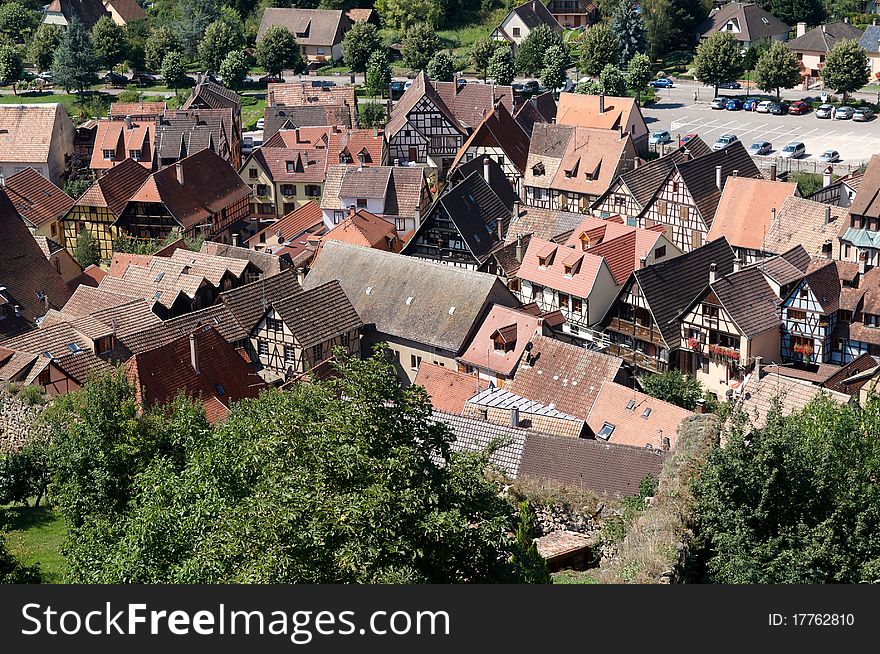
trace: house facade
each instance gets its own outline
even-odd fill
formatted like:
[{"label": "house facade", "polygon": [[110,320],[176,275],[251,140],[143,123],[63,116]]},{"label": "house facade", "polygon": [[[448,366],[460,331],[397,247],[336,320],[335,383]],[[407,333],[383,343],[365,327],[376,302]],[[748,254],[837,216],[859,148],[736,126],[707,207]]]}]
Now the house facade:
[{"label": "house facade", "polygon": [[515,51],[534,29],[540,25],[545,25],[556,33],[562,33],[562,27],[542,0],[530,0],[530,1],[513,8],[491,35],[493,39],[510,43]]},{"label": "house facade", "polygon": [[30,167],[57,186],[63,186],[74,151],[75,128],[64,107],[59,103],[48,104],[0,105],[0,175],[7,178]]},{"label": "house facade", "polygon": [[819,78],[828,53],[839,41],[846,39],[859,41],[863,35],[862,30],[844,21],[835,21],[820,25],[811,30],[807,31],[805,22],[798,23],[796,27],[796,37],[787,43],[788,47],[795,55],[798,61],[802,77],[807,81]]},{"label": "house facade", "polygon": [[307,64],[321,64],[342,59],[342,40],[346,32],[351,29],[352,21],[341,9],[290,9],[268,8],[263,11],[263,16],[257,36],[259,41],[269,28],[278,25],[285,27],[292,33],[300,49],[300,53]]},{"label": "house facade", "polygon": [[746,49],[753,43],[762,39],[767,39],[783,42],[787,41],[790,27],[755,3],[730,2],[722,6],[713,9],[704,23],[697,28],[697,34],[700,39],[705,39],[717,32],[729,33]]},{"label": "house facade", "polygon": [[551,0],[547,7],[551,14],[561,27],[566,29],[585,28],[591,25],[595,22],[598,11],[598,4],[589,0]]}]

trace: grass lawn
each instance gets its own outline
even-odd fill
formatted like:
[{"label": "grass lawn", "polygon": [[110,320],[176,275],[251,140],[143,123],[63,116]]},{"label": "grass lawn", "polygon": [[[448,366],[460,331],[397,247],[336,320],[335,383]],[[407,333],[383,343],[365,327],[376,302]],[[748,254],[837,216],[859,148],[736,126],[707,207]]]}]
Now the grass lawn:
[{"label": "grass lawn", "polygon": [[[264,117],[264,113],[266,106],[266,101],[265,97],[261,98],[257,98],[253,96],[244,96],[244,98],[254,98],[255,102],[252,104],[242,104],[242,122],[243,130],[248,131],[252,130],[256,128],[256,123],[259,119]],[[243,102],[250,102],[250,100],[246,100]]]},{"label": "grass lawn", "polygon": [[553,579],[553,584],[599,584],[598,580],[594,577],[595,570],[580,571],[568,570],[562,570],[551,575]]},{"label": "grass lawn", "polygon": [[82,99],[76,94],[53,93],[45,91],[26,91],[16,95],[8,94],[0,95],[0,103],[11,104],[61,103],[71,116],[83,116],[87,118],[103,116],[108,113],[110,104],[115,96],[100,92],[87,92]]},{"label": "grass lawn", "polygon": [[37,508],[16,506],[5,508],[5,514],[7,525],[6,542],[9,550],[26,565],[39,564],[46,583],[60,583],[67,563],[61,554],[61,547],[66,535],[66,528],[62,518],[51,509],[43,506]]}]

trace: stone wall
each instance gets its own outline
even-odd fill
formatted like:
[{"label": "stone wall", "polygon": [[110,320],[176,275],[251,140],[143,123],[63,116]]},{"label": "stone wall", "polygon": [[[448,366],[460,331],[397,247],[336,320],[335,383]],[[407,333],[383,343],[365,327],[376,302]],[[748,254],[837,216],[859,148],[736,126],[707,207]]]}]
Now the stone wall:
[{"label": "stone wall", "polygon": [[4,386],[0,388],[0,453],[18,450],[33,436],[35,419],[46,409],[47,404],[29,404],[22,399],[18,393],[11,393],[8,387]]}]

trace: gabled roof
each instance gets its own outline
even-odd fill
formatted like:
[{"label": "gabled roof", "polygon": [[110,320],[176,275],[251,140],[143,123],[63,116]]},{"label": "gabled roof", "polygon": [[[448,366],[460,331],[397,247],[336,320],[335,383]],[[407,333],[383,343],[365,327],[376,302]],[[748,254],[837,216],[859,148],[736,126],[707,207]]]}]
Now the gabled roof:
[{"label": "gabled roof", "polygon": [[441,193],[454,187],[473,173],[476,172],[485,177],[485,166],[488,165],[488,184],[497,197],[511,210],[514,204],[519,198],[501,166],[490,155],[481,155],[457,165],[449,174],[447,178],[447,184]]},{"label": "gabled roof", "polygon": [[412,217],[421,207],[423,198],[427,197],[427,182],[423,167],[408,167],[374,166],[360,168],[354,165],[340,164],[329,166],[321,199],[321,209],[348,209],[342,198],[384,198],[384,216],[401,216]]},{"label": "gabled roof", "polygon": [[224,257],[247,260],[261,272],[266,277],[279,273],[288,266],[280,257],[269,253],[243,247],[206,240],[202,244],[200,252]]},{"label": "gabled roof", "polygon": [[64,108],[59,103],[50,104],[26,104],[20,105],[0,104],[0,160],[8,162],[33,163],[49,162],[49,158],[56,121],[62,113],[66,115]]},{"label": "gabled roof", "polygon": [[[639,108],[634,98],[624,97],[591,95],[572,93],[561,93],[559,99],[556,120],[557,124],[609,130],[626,129],[631,122],[645,124]],[[647,126],[643,129],[647,133]]]},{"label": "gabled roof", "polygon": [[435,411],[441,411],[446,413],[459,414],[463,412],[468,399],[488,387],[488,383],[480,379],[478,375],[465,373],[423,360],[419,367],[414,383],[424,387],[428,394]]},{"label": "gabled roof", "polygon": [[749,267],[719,278],[709,287],[744,336],[752,338],[771,329],[777,329],[782,321],[777,307],[780,301],[757,267]]},{"label": "gabled roof", "polygon": [[521,174],[524,172],[529,151],[529,137],[513,118],[504,104],[499,103],[486,116],[464,143],[453,163],[453,167],[457,166],[471,147],[500,148]]},{"label": "gabled roof", "polygon": [[[607,264],[602,256],[597,256],[590,251],[584,252],[577,249],[532,237],[517,275],[521,279],[580,298],[589,298],[604,268],[608,276],[613,278]],[[541,266],[540,259],[545,260],[545,265]],[[565,272],[571,270],[570,275]]]},{"label": "gabled roof", "polygon": [[269,304],[278,313],[301,347],[306,348],[323,343],[340,334],[349,332],[363,326],[363,322],[348,299],[339,282],[334,279],[323,284],[304,290],[300,289],[294,293],[273,301]]},{"label": "gabled roof", "polygon": [[874,25],[868,25],[859,40],[859,45],[869,54],[877,54],[880,50],[880,26]]},{"label": "gabled roof", "polygon": [[228,108],[210,109],[198,109],[166,111],[155,126],[154,145],[156,156],[160,159],[181,159],[181,153],[192,155],[203,149],[210,149],[222,156],[227,156],[233,139],[233,109]]},{"label": "gabled roof", "polygon": [[854,215],[880,218],[880,155],[875,154],[871,158],[866,168],[859,188],[849,208],[850,214]]},{"label": "gabled roof", "polygon": [[754,429],[760,429],[765,426],[767,415],[777,397],[780,401],[779,405],[783,416],[798,412],[817,396],[824,393],[833,401],[845,405],[850,399],[849,395],[824,389],[807,381],[796,379],[773,372],[761,375],[759,379],[753,374],[748,377],[742,387],[742,392],[738,400],[738,407],[744,411],[749,418]]},{"label": "gabled roof", "polygon": [[780,286],[785,286],[802,278],[805,274],[811,261],[809,253],[799,244],[784,253],[767,259],[756,266],[764,275]]},{"label": "gabled roof", "polygon": [[315,106],[267,106],[264,111],[264,125],[263,134],[265,146],[280,130],[293,130],[297,128],[320,127],[327,128],[338,125],[347,128],[353,127],[349,107],[341,105],[319,105]]},{"label": "gabled roof", "polygon": [[198,311],[186,313],[171,319],[163,321],[127,336],[123,340],[123,345],[132,354],[148,351],[166,345],[178,338],[183,337],[203,326],[208,326],[215,329],[230,343],[234,344],[248,338],[249,333],[236,319],[228,306],[220,303]]},{"label": "gabled roof", "polygon": [[269,306],[301,292],[301,288],[297,281],[294,271],[288,270],[279,274],[264,278],[220,294],[220,301],[228,307],[237,321],[241,324],[246,332],[250,332],[260,321],[265,314]]},{"label": "gabled roof", "polygon": [[[315,87],[309,82],[285,82],[268,84],[267,101],[267,107],[283,106],[288,108],[299,107],[343,107],[349,116],[344,122],[337,121],[329,125],[344,124],[349,127],[353,128],[357,126],[357,99],[355,87],[350,85],[329,87],[325,86]],[[308,45],[298,38],[298,43]],[[266,13],[279,10],[269,9]]]},{"label": "gabled roof", "polygon": [[[785,199],[781,208],[777,211],[776,220],[769,224],[761,246],[764,251],[772,253],[781,253],[801,245],[810,256],[827,256],[827,252],[823,252],[823,247],[835,241],[843,226],[849,226],[849,217],[847,208],[822,203],[799,197],[793,196]],[[826,211],[829,219],[826,224]]]},{"label": "gabled roof", "polygon": [[[535,334],[540,332],[541,322],[539,318],[508,307],[495,305],[483,320],[466,350],[459,358],[464,363],[507,376],[511,375],[527,345]],[[495,350],[493,339],[495,332],[500,332],[506,342],[515,344],[510,351]]]},{"label": "gabled roof", "polygon": [[733,247],[761,250],[766,232],[771,228],[771,218],[778,214],[787,198],[796,196],[798,189],[797,184],[793,182],[774,181],[737,176],[728,177],[723,189],[707,239],[712,240],[724,236]]},{"label": "gabled roof", "polygon": [[193,88],[192,92],[183,105],[182,109],[189,109],[194,106],[216,109],[225,108],[230,108],[240,111],[241,103],[241,97],[233,91],[225,87],[206,80],[204,80]]},{"label": "gabled roof", "polygon": [[551,28],[555,32],[562,32],[562,28],[547,8],[546,4],[541,0],[531,0],[512,9],[511,12],[517,15],[523,23],[527,27],[531,30],[541,25],[545,25]]},{"label": "gabled roof", "polygon": [[333,125],[330,132],[330,138],[328,146],[328,162],[342,163],[341,158],[344,154],[354,164],[360,163],[359,154],[364,153],[364,166],[384,164],[383,157],[385,144],[384,135],[381,130],[375,132],[369,129],[339,129]]},{"label": "gabled roof", "polygon": [[489,462],[500,470],[510,479],[517,479],[526,437],[528,431],[495,424],[459,415],[439,409],[434,414],[433,418],[447,425],[455,437],[450,446],[454,452],[484,452],[492,445],[498,446],[489,457]]},{"label": "gabled roof", "polygon": [[[832,313],[838,309],[841,295],[841,284],[837,267],[834,261],[824,260],[816,260],[811,265],[810,269],[802,282],[807,285],[824,313]],[[797,292],[797,288],[791,292]]]},{"label": "gabled roof", "polygon": [[114,119],[119,120],[131,115],[132,119],[157,119],[163,114],[166,109],[166,103],[162,101],[160,102],[143,102],[129,103],[113,102],[110,107],[109,116]]},{"label": "gabled roof", "polygon": [[359,246],[379,249],[394,252],[400,252],[402,245],[394,224],[365,210],[361,209],[346,218],[321,237],[322,244],[332,240],[344,242]]},{"label": "gabled roof", "polygon": [[20,215],[35,227],[39,228],[60,219],[70,210],[74,203],[72,198],[54,184],[32,168],[28,167],[6,179],[4,186],[0,187],[0,192],[4,192]]},{"label": "gabled roof", "polygon": [[828,390],[851,395],[858,393],[862,386],[874,376],[880,368],[880,362],[868,353],[864,353],[842,367],[820,385]]},{"label": "gabled roof", "polygon": [[139,20],[146,19],[146,12],[136,0],[107,0],[104,6],[109,10],[110,6],[116,11],[126,24]]},{"label": "gabled roof", "polygon": [[324,245],[305,281],[306,289],[313,288],[333,279],[338,279],[364,323],[375,325],[376,331],[459,353],[489,302],[516,304],[513,296],[496,276],[453,267],[416,258],[330,241]]},{"label": "gabled roof", "polygon": [[535,123],[549,123],[554,121],[557,113],[557,106],[553,91],[548,91],[537,96],[533,96],[521,105],[514,115],[515,120],[530,137]]},{"label": "gabled roof", "polygon": [[280,245],[298,237],[313,229],[323,225],[323,214],[319,205],[316,201],[309,201],[285,215],[279,220],[264,228],[248,239],[248,244],[252,246],[260,243],[261,235],[265,234],[265,243],[270,246]]},{"label": "gabled roof", "polygon": [[[156,128],[151,120],[138,123],[132,122],[130,129],[126,121],[107,119],[99,119],[98,123],[95,142],[89,167],[95,170],[104,170],[111,169],[130,157],[131,150],[141,152],[146,143],[147,152],[138,163],[149,170],[152,165],[152,139]],[[113,151],[114,159],[104,159],[104,151]]]},{"label": "gabled roof", "polygon": [[583,219],[583,215],[578,213],[551,209],[545,209],[534,207],[521,207],[518,216],[513,216],[508,230],[504,239],[509,242],[514,241],[517,236],[530,234],[545,240],[550,240],[562,234],[572,232]]},{"label": "gabled roof", "polygon": [[753,42],[763,38],[768,38],[789,33],[790,27],[754,3],[731,2],[721,7],[712,11],[706,21],[697,28],[697,33],[705,37],[724,28],[727,23],[732,20],[738,25],[740,33],[733,32],[733,36],[739,40]]},{"label": "gabled roof", "polygon": [[69,23],[72,19],[77,18],[89,31],[101,17],[109,14],[100,0],[52,0],[45,11],[52,13],[62,13]]},{"label": "gabled roof", "polygon": [[314,148],[310,149],[295,149],[284,147],[260,147],[253,152],[243,166],[252,161],[259,165],[272,181],[278,183],[324,183],[327,163],[327,150]]},{"label": "gabled roof", "polygon": [[844,21],[836,21],[818,26],[801,36],[789,41],[787,45],[793,52],[812,52],[825,53],[831,50],[837,42],[844,39],[861,40],[864,31]]},{"label": "gabled roof", "polygon": [[[733,271],[734,254],[726,239],[721,238],[677,257],[635,270],[631,282],[638,284],[642,294],[667,346],[671,350],[677,349],[681,339],[681,331],[678,316],[702,291],[708,285],[710,264],[715,263],[717,277],[729,274]],[[628,288],[628,284],[621,289],[618,302]]]},{"label": "gabled roof", "polygon": [[[332,10],[289,8],[265,8],[257,35],[257,40],[261,39],[270,26],[279,25],[286,27],[294,36],[298,44],[302,46],[330,46],[341,43],[344,33],[350,29],[352,22],[342,10]],[[331,52],[326,52],[328,58]]]}]

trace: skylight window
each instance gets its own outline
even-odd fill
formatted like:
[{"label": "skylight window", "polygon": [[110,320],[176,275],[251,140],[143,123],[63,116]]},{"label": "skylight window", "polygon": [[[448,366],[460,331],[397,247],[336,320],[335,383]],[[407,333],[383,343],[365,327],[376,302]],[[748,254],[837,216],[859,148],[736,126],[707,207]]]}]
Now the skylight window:
[{"label": "skylight window", "polygon": [[70,350],[73,353],[77,353],[81,351],[81,349],[77,343],[73,342],[67,344],[67,346]]},{"label": "skylight window", "polygon": [[406,304],[407,306],[411,305],[411,304],[413,300],[413,296],[409,296],[406,300]]},{"label": "skylight window", "polygon": [[451,306],[448,311],[449,315],[453,315],[455,311],[456,307],[455,306]]},{"label": "skylight window", "polygon": [[635,407],[635,400],[631,400],[627,403],[626,408],[626,410],[632,411]]},{"label": "skylight window", "polygon": [[366,295],[370,295],[372,292],[373,288],[372,286],[368,286],[365,291]]},{"label": "skylight window", "polygon": [[222,396],[225,395],[225,390],[221,384],[217,384],[215,385],[215,389],[216,391],[218,396]]},{"label": "skylight window", "polygon": [[600,430],[596,435],[598,439],[599,438],[607,441],[610,437],[615,429],[615,425],[606,422]]},{"label": "skylight window", "polygon": [[642,416],[642,418],[646,419],[650,416],[651,412],[651,408],[646,408],[643,413]]},{"label": "skylight window", "polygon": [[162,272],[160,272],[155,276],[154,281],[158,283],[159,282],[163,279],[165,274],[164,271]]}]

